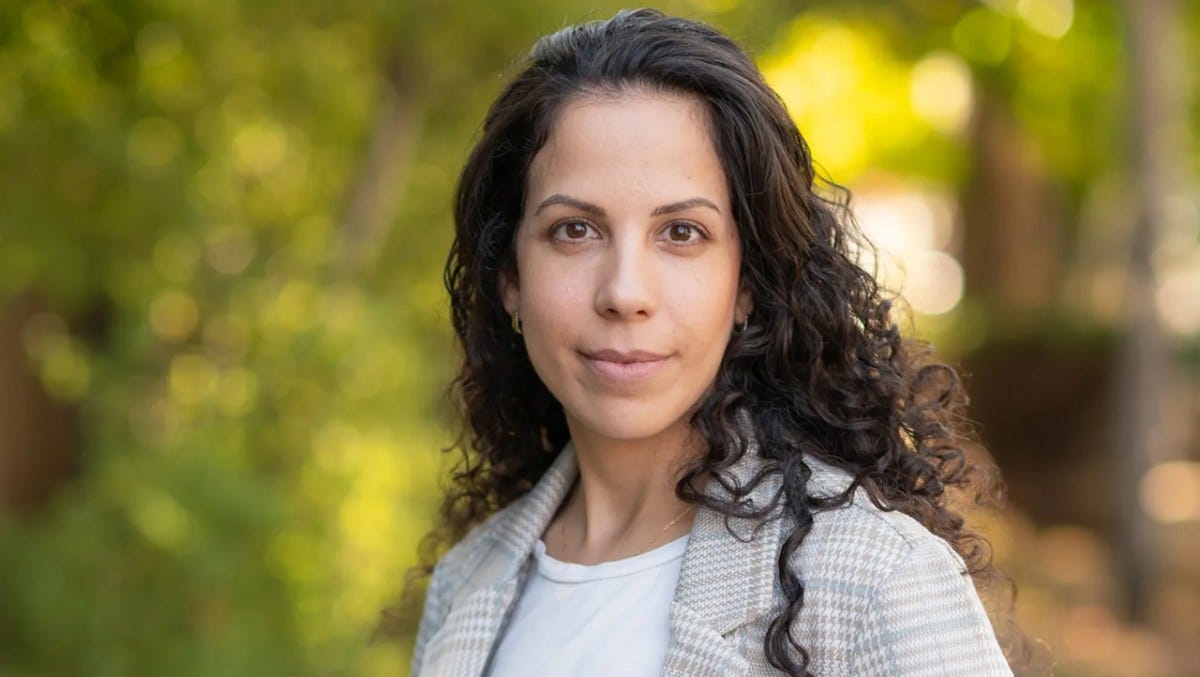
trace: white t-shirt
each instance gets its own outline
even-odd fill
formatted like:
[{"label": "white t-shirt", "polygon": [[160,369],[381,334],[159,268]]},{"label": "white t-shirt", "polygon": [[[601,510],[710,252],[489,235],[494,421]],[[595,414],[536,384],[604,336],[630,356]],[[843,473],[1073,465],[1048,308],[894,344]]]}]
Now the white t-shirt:
[{"label": "white t-shirt", "polygon": [[634,557],[591,565],[562,562],[547,555],[543,540],[536,541],[533,554],[536,562],[494,656],[489,677],[564,675],[576,677],[621,675],[625,677],[658,676],[662,670],[670,637],[669,612],[688,539],[688,534]]}]

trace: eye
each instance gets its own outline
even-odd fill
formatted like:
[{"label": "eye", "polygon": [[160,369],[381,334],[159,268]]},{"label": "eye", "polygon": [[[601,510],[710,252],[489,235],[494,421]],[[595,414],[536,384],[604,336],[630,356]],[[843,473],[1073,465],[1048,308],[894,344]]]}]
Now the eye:
[{"label": "eye", "polygon": [[[694,244],[702,240],[707,239],[705,232],[699,227],[694,224],[687,222],[674,222],[666,227],[666,233],[669,240],[674,243],[683,244]],[[697,237],[690,237],[693,232]]]},{"label": "eye", "polygon": [[552,234],[558,236],[557,239],[561,240],[577,242],[587,239],[588,231],[592,226],[585,221],[577,220],[568,220],[555,225],[552,230]]}]

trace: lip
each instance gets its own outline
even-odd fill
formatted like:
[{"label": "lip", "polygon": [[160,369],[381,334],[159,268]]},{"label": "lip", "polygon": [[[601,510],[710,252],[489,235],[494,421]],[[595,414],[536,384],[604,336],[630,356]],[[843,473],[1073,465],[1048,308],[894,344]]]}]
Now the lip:
[{"label": "lip", "polygon": [[625,352],[610,350],[592,352],[580,352],[581,357],[594,373],[608,380],[623,382],[635,381],[648,378],[662,369],[669,356],[661,355],[644,351],[631,351]]}]

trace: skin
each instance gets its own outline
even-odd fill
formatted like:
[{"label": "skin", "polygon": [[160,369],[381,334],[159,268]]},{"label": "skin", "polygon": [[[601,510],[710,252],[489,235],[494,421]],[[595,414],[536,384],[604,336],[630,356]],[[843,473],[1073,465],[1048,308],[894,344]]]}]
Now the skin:
[{"label": "skin", "polygon": [[[688,424],[687,417],[713,381],[734,326],[751,313],[751,300],[739,281],[741,250],[724,173],[710,134],[706,109],[698,99],[667,94],[638,92],[607,96],[587,95],[566,103],[545,145],[534,158],[528,180],[524,212],[516,233],[517,279],[501,276],[500,291],[507,312],[519,311],[525,344],[535,371],[563,407],[580,466],[580,479],[548,528],[544,539],[549,554],[561,560],[589,564],[634,556],[657,534],[659,546],[690,531],[694,510],[665,532],[662,527],[688,507],[673,495],[681,465],[706,451]],[[631,383],[606,379],[580,353],[603,349],[642,350],[668,355],[654,375]]]}]

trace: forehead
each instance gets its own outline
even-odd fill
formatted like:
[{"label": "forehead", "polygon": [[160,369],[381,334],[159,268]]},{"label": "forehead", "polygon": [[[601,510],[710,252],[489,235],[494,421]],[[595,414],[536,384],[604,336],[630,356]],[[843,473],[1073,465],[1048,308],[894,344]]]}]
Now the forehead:
[{"label": "forehead", "polygon": [[530,198],[537,199],[540,194],[569,190],[586,191],[595,199],[615,191],[651,193],[660,198],[678,197],[681,192],[700,192],[711,199],[728,202],[723,168],[713,143],[709,113],[704,102],[695,97],[669,93],[623,93],[579,96],[564,103],[553,125],[546,143],[535,157],[530,169],[528,188]]},{"label": "forehead", "polygon": [[570,97],[560,106],[551,136],[565,127],[620,128],[628,130],[630,125],[649,132],[651,125],[645,123],[672,121],[685,123],[688,131],[707,135],[710,118],[706,104],[698,97],[687,93],[638,89],[629,89],[617,92],[583,92]]}]

